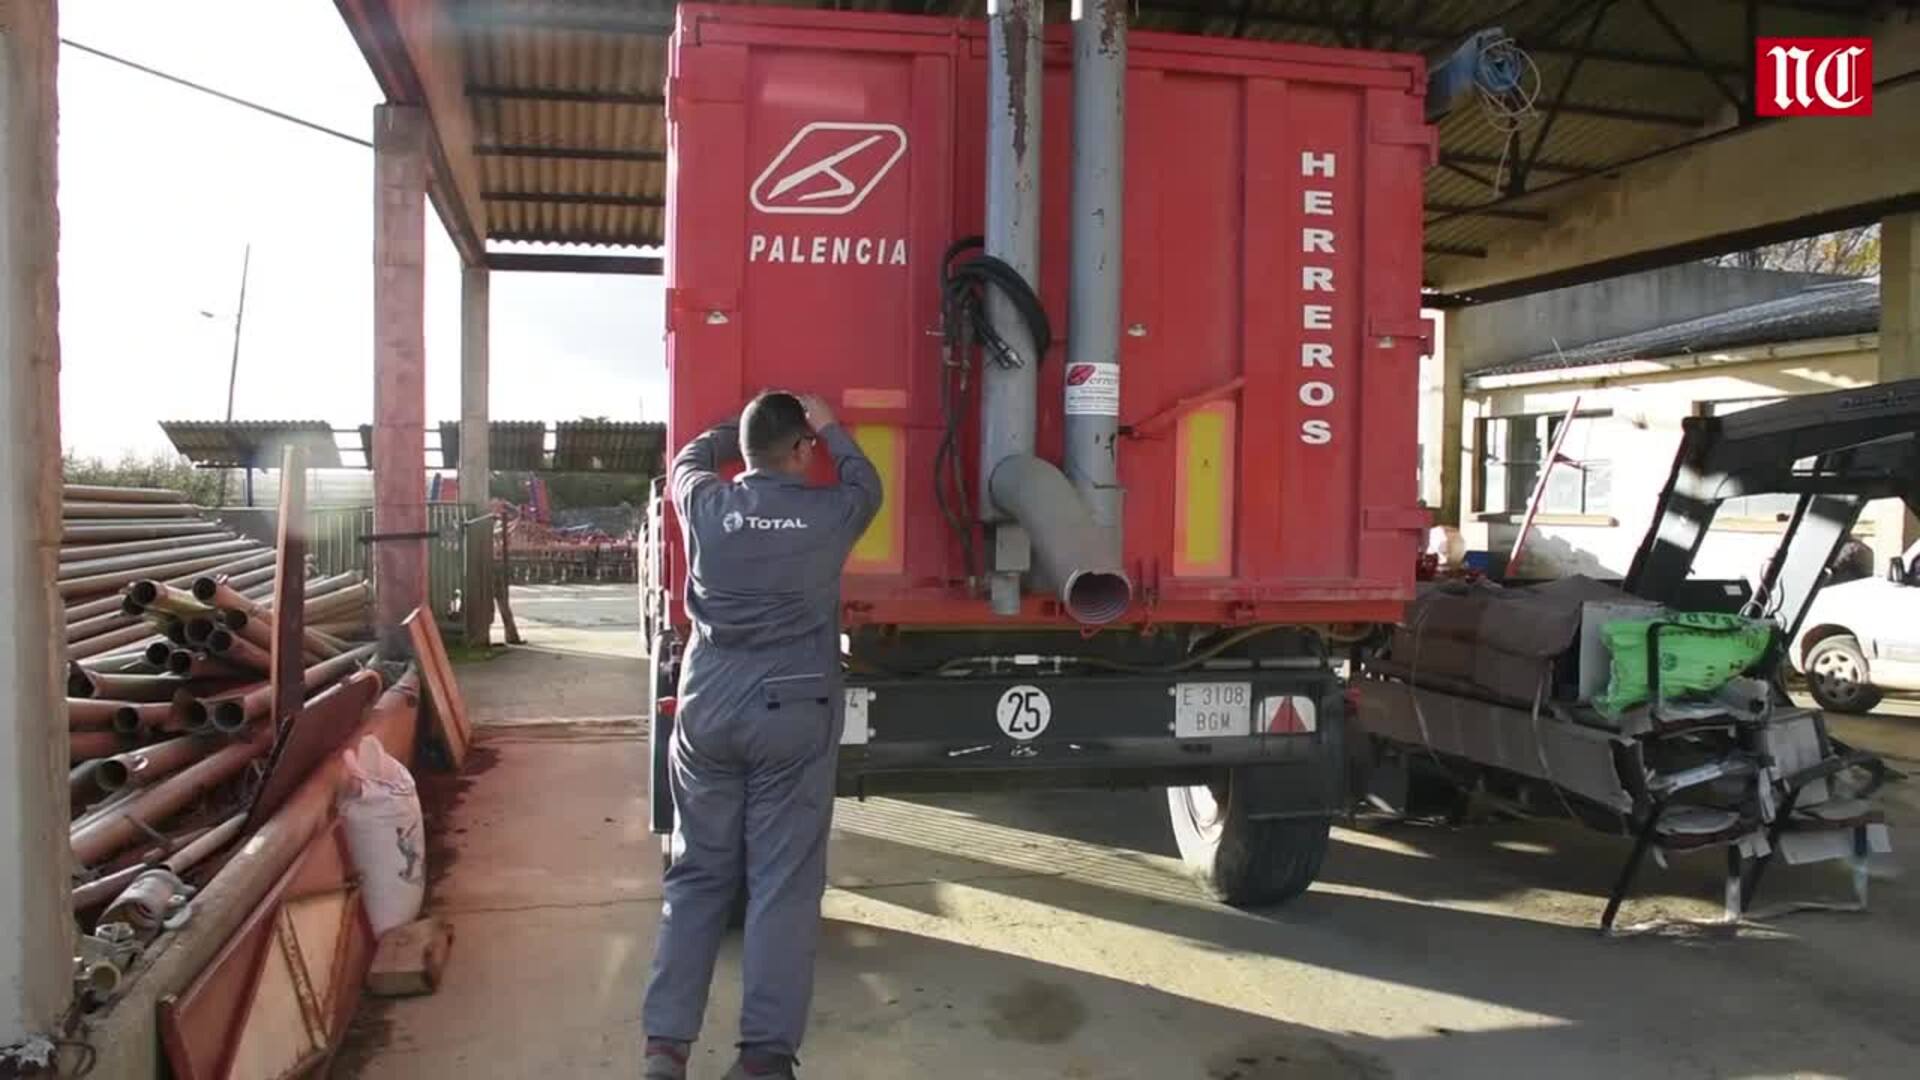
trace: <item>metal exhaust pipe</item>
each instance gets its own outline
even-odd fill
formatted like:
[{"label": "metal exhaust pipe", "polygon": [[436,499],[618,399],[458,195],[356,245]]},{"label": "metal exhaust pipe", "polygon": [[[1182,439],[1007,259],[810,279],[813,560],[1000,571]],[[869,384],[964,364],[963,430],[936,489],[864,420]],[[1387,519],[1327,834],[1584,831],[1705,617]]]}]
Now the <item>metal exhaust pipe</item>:
[{"label": "metal exhaust pipe", "polygon": [[[1038,342],[1007,296],[993,289],[988,296],[988,319],[1019,361],[1015,365],[984,364],[981,398],[981,517],[994,527],[988,595],[995,614],[1016,615],[1021,607],[1022,574],[1031,571],[1037,583],[1058,591],[1061,604],[1074,620],[1093,626],[1120,618],[1131,602],[1131,586],[1119,565],[1117,544],[1064,473],[1034,454],[1037,406]],[[1038,0],[989,0],[986,249],[1031,284],[1039,280],[1043,88],[1042,5]],[[1117,319],[1117,300],[1107,312]],[[1117,16],[1124,27],[1124,7]]]},{"label": "metal exhaust pipe", "polygon": [[1100,625],[1122,617],[1131,603],[1131,583],[1107,550],[1107,534],[1099,528],[1065,476],[1050,464],[1030,455],[1007,458],[994,470],[989,484],[994,499],[1024,525],[1032,537],[1036,578],[1056,592],[1067,614],[1082,624]]}]

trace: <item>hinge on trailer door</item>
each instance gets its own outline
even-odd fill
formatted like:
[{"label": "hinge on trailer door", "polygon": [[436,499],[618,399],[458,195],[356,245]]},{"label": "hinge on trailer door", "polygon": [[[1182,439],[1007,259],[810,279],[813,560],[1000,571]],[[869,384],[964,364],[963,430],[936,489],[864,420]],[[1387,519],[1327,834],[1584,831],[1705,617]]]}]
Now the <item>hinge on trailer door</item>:
[{"label": "hinge on trailer door", "polygon": [[1369,140],[1375,144],[1399,146],[1415,146],[1423,148],[1427,154],[1427,167],[1432,168],[1439,163],[1439,147],[1437,129],[1424,123],[1398,123],[1380,120],[1370,126]]},{"label": "hinge on trailer door", "polygon": [[1363,509],[1362,528],[1367,531],[1375,531],[1424,533],[1432,526],[1432,510],[1423,506],[1401,507],[1370,506]]},{"label": "hinge on trailer door", "polygon": [[1416,315],[1412,317],[1399,317],[1370,316],[1366,323],[1367,338],[1380,348],[1393,348],[1400,338],[1411,338],[1419,341],[1423,354],[1431,351],[1434,335],[1433,322],[1423,316]]}]

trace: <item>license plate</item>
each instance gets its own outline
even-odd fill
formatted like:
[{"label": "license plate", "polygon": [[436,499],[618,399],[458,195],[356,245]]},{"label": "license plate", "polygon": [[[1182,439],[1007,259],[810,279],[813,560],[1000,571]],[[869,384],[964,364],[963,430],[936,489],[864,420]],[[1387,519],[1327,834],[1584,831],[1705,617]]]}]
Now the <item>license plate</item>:
[{"label": "license plate", "polygon": [[1174,689],[1175,707],[1175,735],[1179,738],[1199,738],[1245,736],[1251,735],[1251,684],[1226,682],[1177,683]]}]

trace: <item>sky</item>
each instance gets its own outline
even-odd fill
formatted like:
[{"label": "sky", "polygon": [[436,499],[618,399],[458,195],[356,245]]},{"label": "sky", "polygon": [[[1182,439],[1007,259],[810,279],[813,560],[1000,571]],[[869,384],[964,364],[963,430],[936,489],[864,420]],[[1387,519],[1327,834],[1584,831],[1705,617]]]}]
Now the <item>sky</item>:
[{"label": "sky", "polygon": [[[372,152],[67,48],[60,55],[59,178],[62,432],[67,449],[105,458],[168,449],[159,419],[223,419],[243,252],[252,244],[234,415],[243,420],[324,420],[345,429],[372,419]],[[370,138],[378,88],[331,0],[63,0],[59,8],[64,37],[351,134]],[[658,278],[495,272],[492,279],[490,410],[496,420],[556,420],[591,415],[630,420],[664,417],[663,292]],[[426,275],[427,419],[429,426],[459,417],[460,263],[430,208]]]}]

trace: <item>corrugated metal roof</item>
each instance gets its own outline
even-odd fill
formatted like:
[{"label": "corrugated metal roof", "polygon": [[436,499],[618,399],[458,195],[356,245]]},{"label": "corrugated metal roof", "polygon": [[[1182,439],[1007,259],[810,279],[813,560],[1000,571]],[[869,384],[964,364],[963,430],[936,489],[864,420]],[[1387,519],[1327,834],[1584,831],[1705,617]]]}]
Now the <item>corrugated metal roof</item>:
[{"label": "corrugated metal roof", "polygon": [[508,422],[496,421],[489,424],[490,462],[493,469],[504,471],[539,471],[546,467],[546,424],[538,422]]},{"label": "corrugated metal roof", "polygon": [[[1729,99],[1747,93],[1747,0],[1656,0],[1663,19],[1638,0],[1136,0],[1135,24],[1144,29],[1444,54],[1469,34],[1495,23],[1508,29],[1539,67],[1540,94],[1534,120],[1513,141],[1469,101],[1441,124],[1444,166],[1428,173],[1428,260],[1479,256],[1489,244],[1516,229],[1537,228],[1566,190],[1515,195],[1500,191],[1523,162],[1533,161],[1528,191],[1691,138],[1735,114]],[[650,246],[662,243],[666,134],[662,104],[674,0],[446,0],[461,38],[486,206],[484,227],[489,239]],[[1844,34],[1864,31],[1874,0],[1802,0],[1758,5],[1762,34]],[[804,0],[791,6],[981,16],[983,0]],[[1065,19],[1065,4],[1050,3],[1049,18]]]},{"label": "corrugated metal roof", "polygon": [[1877,332],[1880,320],[1880,282],[1875,278],[1814,286],[1800,293],[1633,334],[1598,341],[1577,348],[1472,371],[1473,378],[1557,370],[1633,360],[1656,360],[1707,352]]},{"label": "corrugated metal roof", "polygon": [[161,421],[160,426],[178,452],[200,467],[247,468],[279,468],[286,448],[296,445],[305,451],[309,468],[340,468],[341,462],[332,427],[323,421]]},{"label": "corrugated metal roof", "polygon": [[552,462],[553,471],[609,471],[660,474],[665,444],[665,426],[657,423],[630,423],[599,421],[569,421],[556,424],[555,446]]}]

